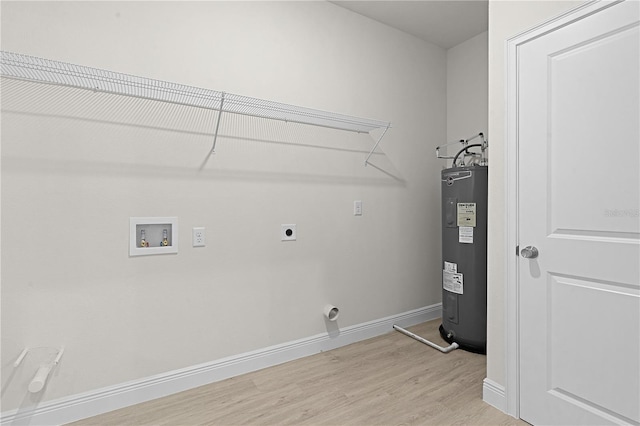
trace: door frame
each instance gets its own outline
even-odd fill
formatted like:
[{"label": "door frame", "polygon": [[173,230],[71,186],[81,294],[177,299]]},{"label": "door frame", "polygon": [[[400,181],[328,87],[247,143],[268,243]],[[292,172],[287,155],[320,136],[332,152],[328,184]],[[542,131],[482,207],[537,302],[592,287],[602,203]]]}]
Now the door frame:
[{"label": "door frame", "polygon": [[519,112],[517,107],[519,99],[518,75],[519,49],[525,44],[539,37],[560,29],[623,1],[619,0],[614,1],[594,0],[579,6],[511,38],[506,41],[506,117],[504,165],[505,172],[504,177],[506,231],[504,253],[504,272],[505,304],[504,308],[505,340],[504,354],[505,364],[504,404],[505,412],[517,418],[520,417],[519,345],[520,341],[519,324],[520,305],[519,260],[515,249],[519,244],[518,200],[519,166],[519,149],[518,128]]}]

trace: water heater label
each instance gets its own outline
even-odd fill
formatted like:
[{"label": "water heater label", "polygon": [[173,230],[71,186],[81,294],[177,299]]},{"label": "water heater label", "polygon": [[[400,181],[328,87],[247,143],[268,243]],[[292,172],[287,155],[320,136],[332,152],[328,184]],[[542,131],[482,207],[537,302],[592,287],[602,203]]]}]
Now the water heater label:
[{"label": "water heater label", "polygon": [[457,264],[455,263],[445,261],[444,264],[444,271],[456,273],[457,271]]},{"label": "water heater label", "polygon": [[457,229],[459,229],[459,243],[473,244],[473,232],[474,228],[469,226],[461,226]]},{"label": "water heater label", "polygon": [[459,294],[463,294],[463,274],[459,273],[454,273],[443,270],[443,289],[453,293]]},{"label": "water heater label", "polygon": [[476,226],[476,203],[457,203],[457,226],[474,227]]}]

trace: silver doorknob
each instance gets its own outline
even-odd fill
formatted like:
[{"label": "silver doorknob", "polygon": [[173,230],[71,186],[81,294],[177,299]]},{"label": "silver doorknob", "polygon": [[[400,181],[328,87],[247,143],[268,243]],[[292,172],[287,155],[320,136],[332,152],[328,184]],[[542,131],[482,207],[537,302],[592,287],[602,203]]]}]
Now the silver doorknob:
[{"label": "silver doorknob", "polygon": [[521,256],[525,258],[532,259],[538,257],[539,252],[537,248],[533,246],[527,246],[521,250]]}]

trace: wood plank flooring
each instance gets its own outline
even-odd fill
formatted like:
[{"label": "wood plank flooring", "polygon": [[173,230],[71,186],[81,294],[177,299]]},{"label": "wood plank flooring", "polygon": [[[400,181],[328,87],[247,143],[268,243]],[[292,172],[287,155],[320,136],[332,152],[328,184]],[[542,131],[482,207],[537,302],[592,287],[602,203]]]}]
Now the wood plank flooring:
[{"label": "wood plank flooring", "polygon": [[[482,382],[485,375],[485,356],[458,350],[443,354],[396,331],[392,331],[385,335],[330,351],[201,387],[163,398],[118,410],[74,423],[78,425],[528,425],[523,421],[510,417],[482,401]],[[435,320],[408,329],[443,346],[449,345],[441,339],[437,331],[440,321]]]}]

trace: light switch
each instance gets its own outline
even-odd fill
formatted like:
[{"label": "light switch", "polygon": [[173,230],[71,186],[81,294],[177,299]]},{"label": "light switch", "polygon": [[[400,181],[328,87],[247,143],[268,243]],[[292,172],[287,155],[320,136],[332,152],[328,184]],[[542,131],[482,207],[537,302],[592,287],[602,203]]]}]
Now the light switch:
[{"label": "light switch", "polygon": [[354,201],[354,215],[357,216],[361,216],[362,214],[362,201],[358,200],[356,201]]}]

